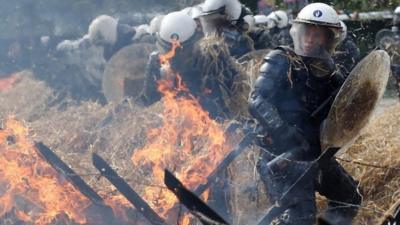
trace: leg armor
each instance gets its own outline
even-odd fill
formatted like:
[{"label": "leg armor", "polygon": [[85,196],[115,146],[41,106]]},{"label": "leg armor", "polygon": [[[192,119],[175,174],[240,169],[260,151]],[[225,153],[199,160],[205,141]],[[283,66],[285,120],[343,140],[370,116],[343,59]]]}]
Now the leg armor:
[{"label": "leg armor", "polygon": [[353,179],[335,159],[332,159],[320,166],[320,172],[318,177],[317,188],[320,194],[324,195],[329,199],[328,208],[323,217],[323,219],[334,225],[350,225],[357,212],[362,199],[357,187],[358,182]]}]

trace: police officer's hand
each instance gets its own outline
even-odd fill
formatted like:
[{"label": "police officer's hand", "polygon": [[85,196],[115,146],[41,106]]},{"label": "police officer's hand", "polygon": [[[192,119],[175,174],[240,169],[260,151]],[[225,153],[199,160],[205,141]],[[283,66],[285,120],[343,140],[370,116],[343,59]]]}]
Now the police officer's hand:
[{"label": "police officer's hand", "polygon": [[314,76],[322,78],[326,77],[330,77],[335,71],[336,70],[336,66],[334,61],[332,57],[326,57],[328,58],[320,59],[315,59],[310,63],[310,67],[309,65],[311,71]]},{"label": "police officer's hand", "polygon": [[302,131],[295,127],[287,125],[284,125],[284,126],[275,132],[275,134],[272,134],[273,140],[276,146],[283,149],[287,152],[297,149],[301,149],[301,151],[296,151],[294,157],[300,160],[303,158],[303,153],[307,152],[309,150],[309,146],[308,141],[307,141],[302,133]]}]

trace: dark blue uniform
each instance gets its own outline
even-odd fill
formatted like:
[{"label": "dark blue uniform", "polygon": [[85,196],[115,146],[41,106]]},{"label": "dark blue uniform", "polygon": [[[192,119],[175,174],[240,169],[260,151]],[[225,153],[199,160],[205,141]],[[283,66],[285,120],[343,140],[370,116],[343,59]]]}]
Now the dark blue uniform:
[{"label": "dark blue uniform", "polygon": [[347,73],[350,73],[351,71],[358,62],[360,59],[360,50],[352,39],[351,37],[346,37],[340,44],[336,49],[334,56],[333,55],[334,60],[337,64],[342,69]]},{"label": "dark blue uniform", "polygon": [[387,29],[383,29],[377,33],[377,44],[379,48],[386,50],[391,58],[391,68],[392,76],[395,78],[398,95],[400,98],[400,53],[399,55],[400,49],[400,24],[396,25],[398,26],[393,26],[391,30]]},{"label": "dark blue uniform", "polygon": [[[330,159],[318,165],[312,163],[321,153],[320,140],[320,127],[329,112],[330,105],[317,111],[318,107],[327,99],[334,95],[345,79],[340,70],[332,71],[332,75],[323,77],[313,74],[312,64],[315,59],[297,56],[291,49],[285,47],[274,50],[265,57],[265,63],[261,66],[259,76],[255,83],[254,89],[249,100],[249,109],[252,116],[260,123],[260,138],[257,142],[263,150],[257,168],[269,194],[269,199],[276,201],[284,208],[284,212],[278,219],[280,224],[307,225],[315,224],[316,209],[315,200],[315,190],[331,200],[325,218],[333,224],[351,224],[351,220],[357,211],[357,207],[339,203],[343,202],[358,205],[362,199],[357,190],[357,184],[334,159]],[[290,159],[277,167],[272,167],[269,163],[281,154]],[[285,194],[288,190],[292,190]]]},{"label": "dark blue uniform", "polygon": [[260,28],[254,30],[249,33],[249,35],[252,39],[254,42],[254,48],[257,50],[270,48],[268,49],[273,49],[279,46],[283,45],[288,46],[292,46],[293,42],[289,32],[290,30],[290,26],[281,29],[277,27],[269,30]]}]

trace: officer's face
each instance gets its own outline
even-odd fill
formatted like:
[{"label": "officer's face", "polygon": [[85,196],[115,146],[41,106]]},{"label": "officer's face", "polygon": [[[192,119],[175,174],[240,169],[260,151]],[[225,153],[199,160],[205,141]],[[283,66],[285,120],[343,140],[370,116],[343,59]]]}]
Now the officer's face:
[{"label": "officer's face", "polygon": [[315,53],[325,46],[327,41],[326,31],[322,28],[317,26],[307,26],[306,30],[302,39],[302,41],[303,51],[307,54],[311,55]]}]

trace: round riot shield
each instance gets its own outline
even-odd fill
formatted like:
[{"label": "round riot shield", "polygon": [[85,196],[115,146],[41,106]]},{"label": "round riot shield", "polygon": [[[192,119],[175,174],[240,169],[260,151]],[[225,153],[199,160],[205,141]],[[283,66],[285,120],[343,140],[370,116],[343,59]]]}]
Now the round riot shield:
[{"label": "round riot shield", "polygon": [[131,45],[130,45],[123,48],[119,51],[108,61],[106,65],[102,82],[102,90],[108,102],[119,102],[126,96],[136,97],[141,93],[145,77],[145,70],[149,55],[155,49],[155,45],[146,43],[136,43]]},{"label": "round riot shield", "polygon": [[375,39],[375,43],[376,47],[378,47],[382,49],[386,49],[388,45],[394,41],[394,33],[389,29],[381,29],[376,35]]},{"label": "round riot shield", "polygon": [[384,50],[375,50],[357,64],[348,77],[337,94],[321,132],[321,146],[324,151],[330,148],[338,148],[343,147],[355,140],[358,136],[369,120],[378,102],[384,93],[390,72],[390,57]]}]

